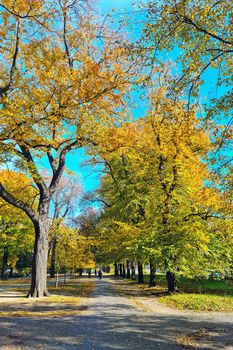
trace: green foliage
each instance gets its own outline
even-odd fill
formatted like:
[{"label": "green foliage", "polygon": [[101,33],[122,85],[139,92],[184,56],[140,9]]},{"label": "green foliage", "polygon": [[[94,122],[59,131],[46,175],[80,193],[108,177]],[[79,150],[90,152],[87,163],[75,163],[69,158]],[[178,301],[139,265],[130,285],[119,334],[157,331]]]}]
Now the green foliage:
[{"label": "green foliage", "polygon": [[120,139],[124,138],[124,147],[118,147],[107,154],[105,149],[100,149],[99,157],[105,164],[101,188],[97,191],[97,195],[106,205],[100,219],[103,243],[102,247],[114,260],[127,259],[142,259],[147,262],[150,257],[155,257],[156,266],[187,277],[199,277],[204,275],[208,268],[229,268],[231,263],[229,243],[230,239],[230,233],[224,225],[225,221],[222,210],[223,202],[222,195],[213,181],[205,159],[210,148],[210,141],[207,133],[194,113],[186,110],[184,104],[166,98],[164,89],[161,89],[150,97],[152,109],[148,113],[146,117],[134,122],[130,126],[126,123],[118,132]]}]

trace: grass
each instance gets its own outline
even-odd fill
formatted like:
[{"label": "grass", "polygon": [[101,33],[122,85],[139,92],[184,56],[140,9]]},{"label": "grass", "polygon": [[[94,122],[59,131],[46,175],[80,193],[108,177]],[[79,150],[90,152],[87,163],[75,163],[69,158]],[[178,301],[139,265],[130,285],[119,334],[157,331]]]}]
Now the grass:
[{"label": "grass", "polygon": [[21,284],[19,285],[24,284],[30,284],[31,281],[30,278],[16,278],[10,279],[10,278],[6,280],[0,280],[0,286],[3,285],[9,285],[9,286],[13,284],[14,285]]},{"label": "grass", "polygon": [[204,279],[198,280],[179,277],[178,286],[180,292],[172,295],[166,295],[167,286],[166,277],[164,274],[156,274],[156,287],[148,288],[149,280],[149,275],[144,276],[144,285],[139,285],[134,281],[126,281],[127,285],[129,284],[141,293],[144,294],[153,294],[158,297],[160,302],[170,307],[181,309],[201,311],[216,311],[233,312],[233,281],[229,280]]},{"label": "grass", "polygon": [[78,315],[80,314],[80,310],[59,310],[39,311],[31,311],[23,310],[20,310],[16,311],[0,311],[0,317],[41,317],[45,318],[46,317],[71,316]]},{"label": "grass", "polygon": [[53,317],[77,315],[82,311],[87,310],[87,302],[86,298],[91,294],[94,288],[94,281],[87,281],[76,279],[78,280],[69,280],[65,285],[61,283],[57,289],[55,286],[49,286],[49,292],[53,294],[47,298],[31,298],[27,299],[22,297],[22,293],[29,291],[28,290],[28,286],[22,286],[18,288],[12,288],[8,289],[11,293],[15,291],[21,293],[20,295],[16,295],[9,301],[4,301],[4,293],[0,303],[0,317]]},{"label": "grass", "polygon": [[160,302],[161,302],[169,306],[174,307],[179,309],[183,309],[203,311],[220,311],[233,312],[233,295],[226,295],[226,296],[210,294],[185,294],[176,294],[172,295],[164,296],[160,298]]},{"label": "grass", "polygon": [[[227,295],[225,294],[233,295],[233,281],[231,280],[227,280],[205,279],[199,279],[201,280],[193,279],[189,279],[184,277],[180,277],[178,281],[178,289],[184,292],[191,293],[205,293],[212,294],[210,293],[216,294]],[[156,274],[156,277],[157,289],[162,288],[167,288],[167,284],[166,277],[164,274]],[[149,275],[145,275],[144,278],[146,284],[149,284]]]},{"label": "grass", "polygon": [[55,286],[49,286],[49,292],[52,293],[67,295],[80,296],[78,297],[82,296],[86,297],[90,295],[92,292],[94,288],[94,281],[90,281],[86,282],[78,280],[71,280],[65,284],[60,284],[57,289]]}]

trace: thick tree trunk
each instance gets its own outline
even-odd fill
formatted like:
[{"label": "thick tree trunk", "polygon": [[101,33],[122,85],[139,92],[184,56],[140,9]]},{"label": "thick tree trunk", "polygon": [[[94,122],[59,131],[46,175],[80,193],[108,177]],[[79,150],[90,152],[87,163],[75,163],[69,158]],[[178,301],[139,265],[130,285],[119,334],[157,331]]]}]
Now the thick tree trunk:
[{"label": "thick tree trunk", "polygon": [[131,261],[131,274],[132,280],[136,280],[136,276],[135,267],[134,261]]},{"label": "thick tree trunk", "polygon": [[2,262],[1,278],[1,280],[7,280],[7,272],[8,256],[8,251],[7,247],[4,247],[4,250]]},{"label": "thick tree trunk", "polygon": [[120,263],[119,266],[119,274],[122,278],[123,272],[122,263]]},{"label": "thick tree trunk", "polygon": [[125,263],[123,263],[122,266],[122,277],[125,278],[126,278],[126,272],[125,267]]},{"label": "thick tree trunk", "polygon": [[143,265],[141,261],[138,261],[138,282],[139,284],[143,284],[144,282],[143,269]]},{"label": "thick tree trunk", "polygon": [[154,259],[150,259],[150,278],[149,287],[153,287],[156,286],[156,274],[155,276],[156,271],[155,264],[153,260]]},{"label": "thick tree trunk", "polygon": [[175,273],[168,271],[167,270],[166,275],[167,280],[168,292],[174,293],[177,289],[177,282],[176,278]]},{"label": "thick tree trunk", "polygon": [[57,241],[56,237],[53,237],[51,244],[51,249],[52,253],[51,254],[51,260],[50,277],[53,278],[54,278],[56,273],[56,269],[55,265],[56,261],[56,249]]},{"label": "thick tree trunk", "polygon": [[118,262],[115,262],[114,265],[114,275],[117,276],[119,275],[118,268]]},{"label": "thick tree trunk", "polygon": [[126,262],[126,278],[129,279],[130,279],[130,262],[128,259]]},{"label": "thick tree trunk", "polygon": [[47,217],[42,217],[36,222],[34,222],[35,234],[35,240],[33,260],[32,267],[32,273],[31,286],[27,297],[35,297],[33,298],[39,297],[48,296],[49,294],[47,290],[47,270],[48,248],[48,234],[49,226]]}]

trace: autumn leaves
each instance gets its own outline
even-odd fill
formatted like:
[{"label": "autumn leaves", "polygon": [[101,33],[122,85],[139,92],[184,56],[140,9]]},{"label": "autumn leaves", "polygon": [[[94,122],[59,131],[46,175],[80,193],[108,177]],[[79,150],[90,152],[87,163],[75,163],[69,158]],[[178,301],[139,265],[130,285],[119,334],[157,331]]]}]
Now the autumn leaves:
[{"label": "autumn leaves", "polygon": [[[4,29],[0,33],[1,75],[1,114],[0,142],[1,146],[1,165],[15,170],[14,176],[21,178],[23,172],[33,183],[38,195],[35,202],[28,201],[1,180],[0,195],[3,200],[26,213],[35,227],[35,244],[31,287],[28,295],[34,297],[47,295],[46,279],[47,261],[50,237],[50,203],[59,189],[59,184],[65,170],[67,154],[78,148],[84,148],[93,158],[93,163],[101,163],[104,174],[101,186],[93,196],[104,205],[96,223],[98,232],[96,258],[100,261],[126,260],[153,261],[156,266],[166,270],[170,277],[180,273],[189,276],[201,276],[210,265],[219,264],[222,256],[230,256],[228,245],[230,241],[228,233],[232,224],[224,209],[223,198],[227,198],[227,207],[230,208],[229,196],[223,196],[208,166],[206,159],[211,146],[208,129],[196,116],[190,103],[182,102],[182,82],[190,78],[191,92],[195,92],[193,84],[199,80],[202,70],[193,75],[192,65],[184,71],[188,78],[177,82],[171,77],[166,77],[164,87],[151,74],[145,81],[144,50],[131,50],[132,46],[124,37],[111,30],[104,23],[100,26],[88,9],[88,1],[24,1],[5,1],[0,4],[0,14]],[[130,92],[134,83],[140,84],[141,80],[150,89],[147,114],[136,120],[131,120],[129,104]],[[181,62],[185,63],[190,56],[194,61],[196,69],[200,59],[192,51],[193,47],[187,35],[189,24],[199,32],[204,33],[189,21],[181,22],[180,5],[174,9],[177,21],[182,23],[183,31],[171,24],[172,31],[183,36],[188,45],[189,52]],[[89,243],[80,237],[80,243],[85,249],[79,249],[77,241],[72,239],[72,232],[61,225],[59,229],[68,250],[72,252],[75,264],[81,263],[75,251],[84,256]],[[153,26],[145,26],[146,38],[152,43],[156,35],[162,34],[165,24],[159,21]],[[170,20],[173,14],[169,6],[160,10]],[[158,50],[163,50],[167,44],[168,36],[158,43]],[[49,182],[40,166],[45,161],[50,177]],[[61,255],[65,256],[66,248],[60,243]],[[215,35],[206,34],[208,38],[219,40]],[[230,259],[224,259],[224,266],[230,264]],[[153,17],[154,12],[149,10],[149,15]],[[183,28],[184,22],[188,27]]]}]

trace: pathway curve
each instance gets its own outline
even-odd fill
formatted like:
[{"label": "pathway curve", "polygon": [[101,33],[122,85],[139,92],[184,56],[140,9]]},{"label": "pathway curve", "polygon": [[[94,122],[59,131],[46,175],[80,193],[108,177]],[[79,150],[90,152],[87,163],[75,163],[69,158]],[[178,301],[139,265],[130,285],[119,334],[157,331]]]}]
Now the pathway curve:
[{"label": "pathway curve", "polygon": [[195,331],[205,330],[212,335],[201,340],[201,345],[197,343],[195,349],[216,349],[233,350],[233,341],[232,337],[233,331],[232,324],[233,314],[224,315],[218,314],[199,314],[188,312],[181,312],[157,305],[152,299],[141,298],[145,309],[138,307],[137,300],[128,298],[119,294],[111,280],[106,278],[101,281],[96,280],[96,289],[89,301],[89,311],[78,316],[47,318],[0,318],[0,350],[37,350],[136,350],[180,350],[185,348],[177,344],[178,337]]}]

